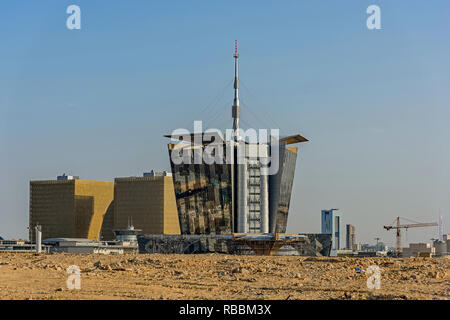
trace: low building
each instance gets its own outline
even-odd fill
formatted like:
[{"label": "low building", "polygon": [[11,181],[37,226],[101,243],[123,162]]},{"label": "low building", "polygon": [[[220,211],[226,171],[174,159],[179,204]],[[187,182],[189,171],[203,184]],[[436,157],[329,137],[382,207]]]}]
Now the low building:
[{"label": "low building", "polygon": [[[25,240],[4,240],[3,237],[0,241],[0,252],[36,252],[36,244],[33,242]],[[45,253],[51,252],[50,251],[50,247],[45,245],[41,246],[41,251]]]},{"label": "low building", "polygon": [[138,236],[139,248],[140,253],[184,254],[195,254],[216,253],[246,255],[287,255],[310,256],[329,256],[331,248],[331,234],[314,234],[278,233],[274,234],[262,233],[236,233],[234,234],[204,235],[188,235],[184,234],[178,235],[149,235],[147,234]]},{"label": "low building", "polygon": [[138,254],[138,248],[137,243],[133,242],[117,241],[95,241],[88,239],[66,238],[53,238],[51,239],[46,239],[42,241],[46,246],[50,247],[50,252],[62,252],[74,254],[125,254],[125,253],[134,254]]},{"label": "low building", "polygon": [[432,244],[426,243],[410,243],[409,247],[405,248],[403,248],[402,253],[402,257],[410,257],[427,256],[431,256],[435,254],[435,248],[430,245]]},{"label": "low building", "polygon": [[448,248],[448,241],[435,241],[433,244],[433,246],[435,250],[435,256],[439,257],[446,256],[450,254]]},{"label": "low building", "polygon": [[340,257],[346,256],[348,257],[355,256],[357,253],[352,250],[344,249],[342,249],[337,251],[337,256]]},{"label": "low building", "polygon": [[446,244],[447,251],[447,255],[450,255],[450,234],[446,234],[444,235],[443,236],[443,242],[447,243]]},{"label": "low building", "polygon": [[375,257],[377,256],[377,252],[375,251],[359,251],[358,253],[357,251],[357,256],[360,257]]}]

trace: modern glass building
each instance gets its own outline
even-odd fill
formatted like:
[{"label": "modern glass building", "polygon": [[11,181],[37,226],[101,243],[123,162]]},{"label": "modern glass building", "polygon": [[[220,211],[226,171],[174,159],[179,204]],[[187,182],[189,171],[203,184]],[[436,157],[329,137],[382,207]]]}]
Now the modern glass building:
[{"label": "modern glass building", "polygon": [[[279,144],[279,149],[280,165],[278,173],[269,177],[269,187],[270,219],[269,230],[272,234],[276,232],[281,233],[286,232],[288,215],[292,190],[296,164],[298,148],[292,147],[287,147],[287,141],[285,140]],[[293,141],[289,141],[288,142],[293,143]]]},{"label": "modern glass building", "polygon": [[[291,146],[291,144],[308,140],[298,135],[282,139],[275,146],[265,145],[268,153],[272,147],[279,148],[279,168],[277,173],[272,175],[264,175],[261,171],[262,166],[258,156],[253,156],[251,151],[246,151],[245,164],[231,163],[226,163],[227,152],[233,153],[233,142],[221,142],[219,146],[222,150],[223,163],[216,163],[208,164],[203,161],[197,164],[193,163],[196,152],[202,153],[208,146],[187,144],[184,138],[184,143],[168,145],[173,181],[181,232],[183,234],[228,234],[241,232],[246,233],[286,233],[288,215],[293,184],[298,148]],[[173,160],[175,151],[186,160],[190,159],[191,163],[179,163]],[[252,144],[246,144],[246,150],[251,149]],[[240,171],[241,181],[237,178]],[[229,156],[234,159],[234,153]],[[238,223],[243,220],[243,226]]]},{"label": "modern glass building", "polygon": [[172,160],[172,152],[179,152],[181,148],[186,153],[190,152],[191,164],[176,164],[171,160],[172,175],[181,233],[184,234],[229,234],[233,232],[232,197],[233,186],[232,179],[232,167],[227,164],[207,164],[203,162],[199,164],[194,164],[194,159],[195,153],[206,148],[202,145],[193,147],[189,146],[173,144],[169,144],[169,155]]},{"label": "modern glass building", "polygon": [[284,254],[291,254],[321,256],[330,254],[332,234],[280,234],[286,232],[296,164],[299,148],[293,145],[309,141],[299,134],[281,138],[278,134],[279,130],[260,130],[252,135],[257,129],[240,129],[240,117],[241,109],[239,101],[238,60],[237,47],[234,55],[235,62],[234,98],[232,108],[233,128],[226,131],[226,138],[217,130],[203,130],[200,123],[194,122],[194,133],[184,129],[179,129],[164,137],[171,138],[168,148],[175,196],[181,235],[169,235],[147,234],[138,237],[140,252],[151,253],[199,253],[218,252],[238,254]]},{"label": "modern glass building", "polygon": [[[219,132],[199,132],[168,135],[173,140],[168,146],[181,233],[194,235],[244,233],[286,233],[289,208],[293,184],[298,148],[291,145],[308,141],[299,134],[279,139],[271,134],[265,137],[258,137],[257,142],[250,138],[247,132],[239,128],[241,108],[239,102],[238,59],[239,55],[236,46],[235,60],[234,102],[232,107],[233,127],[233,136],[225,139]],[[272,170],[275,162],[277,168]]]}]

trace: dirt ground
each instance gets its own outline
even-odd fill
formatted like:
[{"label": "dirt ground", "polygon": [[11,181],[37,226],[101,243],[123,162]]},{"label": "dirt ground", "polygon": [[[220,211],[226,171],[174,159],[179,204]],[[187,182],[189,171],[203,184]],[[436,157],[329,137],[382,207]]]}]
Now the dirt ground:
[{"label": "dirt ground", "polygon": [[[439,299],[450,300],[450,259],[440,258],[328,258],[281,256],[238,256],[214,254],[194,255],[84,255],[64,254],[0,253],[0,299],[202,299]],[[380,268],[381,280],[381,289],[368,289],[367,278],[374,274],[363,273],[370,265],[376,265]],[[80,289],[69,290],[66,283],[69,276],[66,269],[73,264],[80,268]]]}]

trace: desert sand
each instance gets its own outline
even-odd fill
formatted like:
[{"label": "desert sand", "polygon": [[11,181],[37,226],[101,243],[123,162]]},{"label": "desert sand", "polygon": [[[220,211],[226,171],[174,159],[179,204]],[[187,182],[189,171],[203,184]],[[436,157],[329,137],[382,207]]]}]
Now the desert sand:
[{"label": "desert sand", "polygon": [[[169,255],[153,254],[131,255],[96,255],[8,253],[0,253],[0,299],[194,299],[371,299],[433,299],[450,300],[450,286],[449,259],[443,258],[349,258],[274,256],[240,256],[213,254],[193,255]],[[370,265],[378,265],[380,272],[380,289],[368,289],[367,278],[372,276],[364,272]],[[68,289],[67,284],[68,277],[67,268],[74,264],[80,268],[80,289]]]}]

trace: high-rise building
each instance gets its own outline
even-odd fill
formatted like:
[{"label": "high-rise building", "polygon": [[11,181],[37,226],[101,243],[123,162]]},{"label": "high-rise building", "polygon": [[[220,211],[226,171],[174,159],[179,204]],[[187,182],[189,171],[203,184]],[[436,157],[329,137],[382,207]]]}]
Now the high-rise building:
[{"label": "high-rise building", "polygon": [[105,218],[104,225],[102,232],[102,237],[106,240],[113,238],[113,229],[125,229],[131,220],[136,227],[140,229],[142,234],[180,234],[180,230],[175,199],[172,177],[169,173],[157,173],[153,172],[142,177],[136,177],[116,178],[114,184],[114,214]]},{"label": "high-rise building", "polygon": [[332,209],[328,210],[321,210],[321,232],[325,234],[331,234],[332,236],[331,256],[337,255],[337,250],[341,249],[340,245],[341,237],[341,215],[335,211],[339,209]]},{"label": "high-rise building", "polygon": [[[198,132],[166,136],[177,142],[168,145],[181,232],[183,234],[219,234],[242,233],[286,233],[287,222],[298,150],[293,144],[309,141],[299,134],[283,138],[266,137],[266,142],[248,140],[247,131],[240,129],[240,117],[241,109],[239,101],[238,54],[236,45],[235,58],[234,98],[232,107],[233,127],[233,136],[225,138],[218,133],[206,132]],[[205,158],[205,154],[211,154],[214,158],[209,161]]]},{"label": "high-rise building", "polygon": [[29,234],[30,241],[35,239],[35,225],[42,225],[42,239],[55,238],[85,238],[93,240],[98,240],[103,221],[104,216],[112,213],[113,208],[112,204],[114,192],[114,186],[113,182],[82,180],[63,175],[56,180],[34,181],[30,181]]},{"label": "high-rise building", "polygon": [[356,249],[355,240],[356,242],[355,235],[355,228],[353,225],[349,224],[347,224],[346,227],[346,249],[349,250],[354,250]]}]

